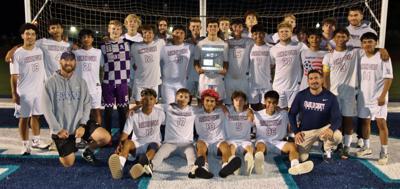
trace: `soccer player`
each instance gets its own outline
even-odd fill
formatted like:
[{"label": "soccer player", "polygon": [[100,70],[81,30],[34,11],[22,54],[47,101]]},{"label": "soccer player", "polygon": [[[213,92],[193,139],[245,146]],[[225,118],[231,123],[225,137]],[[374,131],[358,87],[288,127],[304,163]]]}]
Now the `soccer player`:
[{"label": "soccer player", "polygon": [[82,154],[83,158],[92,165],[96,165],[97,161],[94,155],[95,148],[108,144],[111,140],[111,135],[103,128],[99,126],[96,122],[89,120],[91,107],[90,96],[86,82],[81,78],[77,76],[74,72],[76,65],[76,59],[74,54],[70,51],[66,51],[61,55],[60,60],[61,69],[53,74],[53,76],[47,80],[42,96],[42,104],[44,115],[49,126],[52,138],[57,148],[59,155],[59,160],[64,167],[71,167],[75,161],[75,157],[74,153],[78,150],[76,146],[76,138],[81,138],[89,142]]},{"label": "soccer player", "polygon": [[[331,161],[332,156],[331,155],[332,149],[340,143],[342,139],[342,135],[339,129],[341,125],[342,117],[340,113],[339,106],[336,96],[333,93],[322,87],[323,81],[323,77],[321,72],[317,70],[310,70],[308,73],[308,82],[309,88],[306,89],[299,92],[296,97],[289,112],[289,118],[291,129],[295,134],[295,141],[299,154],[300,161],[304,161],[308,159],[310,150],[314,143],[321,140],[323,143],[324,153],[323,157],[325,161]],[[298,125],[298,115],[303,117]]]},{"label": "soccer player", "polygon": [[227,41],[228,39],[232,39],[230,28],[231,24],[230,22],[231,22],[229,18],[225,17],[221,17],[221,19],[220,17],[218,21],[219,23],[219,36],[222,40]]},{"label": "soccer player", "polygon": [[254,11],[253,10],[249,10],[245,12],[244,17],[245,22],[246,26],[246,28],[244,32],[242,33],[243,37],[247,37],[251,38],[252,36],[252,27],[258,23],[258,18],[259,18],[258,14]]},{"label": "soccer player", "polygon": [[154,41],[155,32],[154,28],[150,25],[143,25],[142,30],[143,42],[139,43],[134,43],[131,48],[132,61],[135,71],[134,78],[133,97],[136,101],[136,105],[140,103],[141,95],[141,91],[146,88],[151,88],[158,93],[158,86],[162,83],[161,78],[161,74],[160,59],[161,50],[165,45],[165,41],[162,39],[155,39]]},{"label": "soccer player", "polygon": [[300,86],[300,90],[303,90],[308,87],[307,77],[308,71],[313,70],[321,70],[322,72],[322,61],[327,51],[320,50],[321,36],[321,34],[319,30],[315,29],[311,29],[308,31],[307,38],[309,48],[302,51],[300,55],[301,56],[301,60],[303,71],[303,75],[302,80]]},{"label": "soccer player", "polygon": [[175,95],[179,88],[186,88],[189,69],[190,63],[193,58],[194,54],[194,46],[184,42],[185,36],[185,27],[178,25],[174,26],[171,43],[168,43],[165,47],[161,49],[161,60],[163,63],[163,67],[162,82],[163,80],[162,89],[162,95],[163,103],[168,104],[175,102]]},{"label": "soccer player", "polygon": [[321,50],[331,50],[335,49],[335,44],[332,38],[333,38],[333,32],[335,31],[336,27],[336,19],[331,17],[327,18],[322,21],[322,35],[320,47]]},{"label": "soccer player", "polygon": [[251,139],[251,128],[252,130],[254,116],[252,111],[249,108],[247,102],[247,97],[245,93],[241,91],[234,91],[231,96],[231,98],[233,105],[228,107],[229,114],[227,117],[225,125],[225,132],[226,140],[229,145],[230,150],[232,155],[236,154],[242,156],[243,154],[244,166],[244,175],[250,175],[254,167],[254,157],[253,155],[254,149],[250,139]]},{"label": "soccer player", "polygon": [[228,55],[229,69],[226,75],[225,80],[226,93],[228,98],[225,98],[225,104],[232,104],[231,97],[234,91],[239,90],[247,93],[249,89],[249,83],[247,74],[249,69],[249,63],[250,51],[254,43],[251,39],[246,37],[242,37],[242,35],[244,24],[241,19],[236,19],[232,21],[231,27],[232,25],[233,39],[228,39],[228,48],[229,46]]},{"label": "soccer player", "polygon": [[[288,14],[284,14],[282,23],[283,22],[286,22],[290,24],[292,27],[292,31],[291,40],[297,42],[299,41],[296,34],[292,33],[295,31],[296,27],[296,19],[295,15],[291,13],[286,13]],[[274,44],[278,43],[280,39],[278,32],[272,35],[272,42],[270,43]]]},{"label": "soccer player", "polygon": [[287,22],[283,22],[278,25],[279,44],[274,45],[270,50],[270,54],[272,59],[272,63],[275,65],[275,73],[273,83],[273,89],[278,92],[280,97],[278,106],[281,108],[288,109],[293,101],[299,89],[302,74],[301,67],[300,52],[308,47],[302,43],[294,41],[291,39],[293,28],[291,24]]},{"label": "soccer player", "polygon": [[267,151],[280,154],[281,153],[288,154],[291,165],[288,171],[290,175],[299,175],[307,173],[312,171],[314,165],[312,161],[305,161],[301,163],[299,161],[299,154],[296,148],[295,143],[282,140],[286,135],[289,122],[288,113],[284,110],[278,110],[278,106],[279,94],[275,91],[272,90],[265,93],[264,98],[266,109],[258,111],[254,113],[254,121],[256,128],[256,142],[255,146],[256,150],[255,157],[255,170],[257,174],[264,174],[264,157]]},{"label": "soccer player", "polygon": [[126,115],[128,108],[128,84],[130,81],[130,71],[131,63],[129,42],[121,38],[122,30],[122,23],[117,20],[111,20],[108,25],[109,40],[104,41],[101,45],[101,50],[104,61],[104,74],[102,82],[102,94],[103,100],[102,105],[105,105],[105,122],[104,124],[107,131],[111,134],[112,120],[112,116],[114,104],[116,104],[119,117],[119,131],[122,132],[126,119]]},{"label": "soccer player", "polygon": [[370,23],[368,21],[364,21],[363,18],[363,8],[361,7],[351,7],[348,12],[348,16],[347,18],[349,22],[349,25],[345,28],[349,31],[350,35],[349,39],[347,43],[347,46],[355,48],[359,48],[361,47],[361,43],[360,38],[363,34],[367,32],[371,32],[375,34],[377,34],[375,30],[370,27]]},{"label": "soccer player", "polygon": [[[132,178],[136,179],[145,174],[151,176],[152,174],[152,166],[151,161],[153,158],[161,143],[161,136],[160,127],[165,121],[165,114],[161,109],[153,107],[157,101],[157,95],[155,90],[151,89],[145,89],[141,91],[141,108],[134,113],[130,115],[126,123],[120,139],[120,142],[114,154],[109,157],[108,162],[109,167],[113,179],[121,179],[123,175],[123,168],[130,154],[138,160],[138,161],[129,171]],[[132,135],[131,139],[128,138],[131,133]]]},{"label": "soccer player", "polygon": [[271,69],[272,65],[270,54],[270,45],[266,44],[264,39],[265,35],[264,27],[260,23],[252,27],[252,36],[256,44],[252,48],[250,54],[250,62],[249,81],[250,79],[249,86],[249,102],[253,110],[258,111],[264,108],[262,103],[264,94],[272,89]]},{"label": "soccer player", "polygon": [[191,179],[195,177],[195,171],[198,167],[194,165],[195,161],[195,153],[193,145],[194,129],[194,122],[195,118],[194,109],[190,104],[191,98],[190,91],[185,88],[180,88],[176,93],[176,101],[173,103],[160,105],[166,114],[165,134],[165,138],[160,148],[157,152],[153,160],[154,170],[156,170],[161,164],[164,159],[168,158],[171,154],[175,154],[183,156],[186,158],[189,171],[188,175]]},{"label": "soccer player", "polygon": [[[31,152],[31,147],[42,149],[49,147],[47,145],[41,144],[40,137],[40,127],[39,118],[42,114],[42,110],[40,102],[41,98],[41,92],[37,93],[36,91],[42,91],[44,87],[45,75],[45,71],[43,57],[43,53],[41,49],[35,46],[36,38],[38,31],[37,27],[29,22],[21,26],[20,31],[21,37],[23,40],[23,45],[15,51],[12,64],[10,64],[11,84],[12,97],[15,104],[15,111],[14,116],[20,120],[18,125],[23,147],[21,154],[24,155],[29,155]],[[33,137],[30,145],[29,136],[29,128],[28,124],[29,120],[32,129]]]},{"label": "soccer player", "polygon": [[[215,89],[220,96],[221,103],[225,98],[225,88],[223,79],[227,72],[228,68],[228,44],[221,39],[217,36],[219,29],[218,25],[218,21],[214,19],[209,19],[207,22],[207,30],[208,34],[207,37],[199,42],[195,51],[195,56],[194,60],[195,68],[199,76],[199,95],[203,91],[207,89]],[[201,55],[205,48],[209,48],[210,46],[212,49],[219,48],[223,48],[222,55],[219,55],[223,62],[222,68],[218,71],[206,72],[203,70],[200,64],[201,61],[204,61],[204,57]],[[215,60],[211,60],[212,62],[217,61]]]},{"label": "soccer player", "polygon": [[368,32],[361,35],[362,47],[365,52],[365,56],[362,56],[360,66],[361,70],[360,81],[360,93],[358,96],[358,117],[362,119],[362,130],[364,143],[364,147],[356,154],[360,157],[372,154],[372,150],[370,148],[369,135],[370,137],[370,126],[371,120],[376,120],[379,131],[381,150],[378,162],[381,165],[386,165],[388,161],[388,130],[386,120],[387,115],[388,91],[392,83],[393,75],[391,60],[386,61],[382,61],[380,57],[380,53],[375,50],[378,38],[377,35],[371,32]]},{"label": "soccer player", "polygon": [[208,171],[207,154],[215,154],[222,157],[222,167],[219,172],[219,176],[223,178],[234,173],[241,166],[241,162],[240,158],[235,156],[231,152],[229,145],[224,139],[224,124],[226,118],[224,112],[220,108],[216,108],[219,100],[219,94],[213,89],[205,89],[201,94],[201,98],[202,106],[196,111],[195,126],[196,132],[198,133],[199,137],[196,143],[196,148],[197,158],[195,163],[198,167],[195,172],[196,173],[196,177],[209,179],[213,177],[212,173]]},{"label": "soccer player", "polygon": [[123,37],[126,39],[132,42],[142,42],[143,40],[142,35],[138,32],[138,28],[140,27],[142,22],[140,17],[135,14],[130,14],[125,18],[124,23],[124,25],[127,31],[128,32],[123,35]]},{"label": "soccer player", "polygon": [[[196,46],[199,41],[204,39],[204,36],[200,36],[201,25],[201,21],[199,18],[195,17],[190,19],[188,28],[189,28],[190,33],[187,37],[186,42],[194,46]],[[199,74],[196,72],[194,64],[194,60],[193,58],[189,64],[189,74],[187,83],[187,87],[191,92],[192,96],[197,96],[198,94],[198,88]]]},{"label": "soccer player", "polygon": [[171,36],[172,35],[168,34],[168,19],[165,17],[161,17],[157,22],[157,27],[158,33],[157,31],[156,38],[159,39],[163,39],[166,43],[166,40],[171,38]]},{"label": "soccer player", "polygon": [[79,76],[85,80],[88,87],[89,92],[91,100],[91,119],[96,121],[100,125],[102,124],[101,109],[101,103],[102,93],[100,81],[100,66],[104,64],[102,55],[101,50],[93,47],[94,36],[93,35],[93,31],[88,29],[82,29],[79,33],[79,39],[82,48],[77,50],[73,51],[76,56],[77,62],[77,66],[76,72]]}]

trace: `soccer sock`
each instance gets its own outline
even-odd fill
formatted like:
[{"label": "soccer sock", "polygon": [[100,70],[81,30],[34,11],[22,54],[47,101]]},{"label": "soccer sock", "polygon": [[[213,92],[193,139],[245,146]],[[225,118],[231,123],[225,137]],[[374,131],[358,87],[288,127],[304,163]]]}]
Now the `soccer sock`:
[{"label": "soccer sock", "polygon": [[364,144],[365,149],[369,149],[370,147],[370,140],[368,139],[364,139],[363,138]]},{"label": "soccer sock", "polygon": [[382,145],[381,148],[381,152],[383,152],[385,154],[389,153],[388,152],[388,145]]},{"label": "soccer sock", "polygon": [[127,159],[125,157],[121,156],[119,156],[119,159],[121,164],[121,168],[122,168],[124,167],[124,163],[125,164]]},{"label": "soccer sock", "polygon": [[325,150],[325,153],[327,157],[327,158],[331,158],[331,150],[327,150],[326,152]]},{"label": "soccer sock", "polygon": [[291,161],[291,167],[293,167],[299,164],[299,160],[298,159],[294,159],[292,160]]},{"label": "soccer sock", "polygon": [[29,146],[29,141],[27,140],[23,140],[25,141],[22,141],[23,146]]},{"label": "soccer sock", "polygon": [[40,135],[34,135],[32,139],[32,141],[37,142],[41,141],[40,140]]},{"label": "soccer sock", "polygon": [[352,135],[344,135],[344,146],[350,147],[352,140]]}]

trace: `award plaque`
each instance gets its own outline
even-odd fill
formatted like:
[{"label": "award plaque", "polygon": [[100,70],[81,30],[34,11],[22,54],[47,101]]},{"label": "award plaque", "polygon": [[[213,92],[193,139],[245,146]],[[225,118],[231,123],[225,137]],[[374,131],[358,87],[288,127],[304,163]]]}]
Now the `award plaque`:
[{"label": "award plaque", "polygon": [[201,65],[202,69],[206,72],[212,72],[216,73],[223,69],[224,51],[224,46],[222,45],[205,45],[201,47]]}]

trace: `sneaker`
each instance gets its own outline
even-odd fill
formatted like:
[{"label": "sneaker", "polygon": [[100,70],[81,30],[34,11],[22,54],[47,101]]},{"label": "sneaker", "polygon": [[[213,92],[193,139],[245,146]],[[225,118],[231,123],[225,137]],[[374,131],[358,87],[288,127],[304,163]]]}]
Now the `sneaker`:
[{"label": "sneaker", "polygon": [[246,153],[244,157],[245,167],[245,175],[250,176],[254,167],[254,158],[252,153]]},{"label": "sneaker", "polygon": [[255,155],[255,163],[254,161],[255,170],[256,174],[264,174],[264,158],[265,158],[263,153],[261,152],[257,152]]},{"label": "sneaker", "polygon": [[229,159],[228,163],[220,169],[219,176],[223,178],[227,177],[227,176],[232,174],[238,169],[240,169],[241,165],[241,160],[240,158],[235,156],[231,156]]},{"label": "sneaker", "polygon": [[85,149],[87,145],[88,144],[86,140],[79,138],[77,138],[76,141],[75,145],[77,149]]},{"label": "sneaker", "polygon": [[299,175],[311,172],[313,169],[314,165],[312,161],[307,161],[305,162],[304,162],[292,167],[288,169],[289,174],[294,175]]},{"label": "sneaker", "polygon": [[344,147],[341,151],[340,156],[341,159],[348,159],[349,158],[349,154],[350,148],[351,147],[345,146]]},{"label": "sneaker", "polygon": [[358,138],[357,144],[357,148],[363,148],[364,146],[364,140],[362,138]]},{"label": "sneaker", "polygon": [[42,150],[47,149],[49,148],[50,144],[45,144],[40,141],[42,140],[32,140],[32,148],[38,149]]},{"label": "sneaker", "polygon": [[82,158],[87,162],[92,165],[96,165],[98,161],[95,157],[94,152],[88,148],[86,148],[82,154]]},{"label": "sneaker", "polygon": [[195,175],[196,169],[199,167],[197,165],[194,165],[190,166],[190,167],[188,175],[189,178],[194,178],[197,176]]},{"label": "sneaker", "polygon": [[143,165],[139,163],[138,163],[134,165],[133,165],[130,170],[129,172],[131,176],[133,179],[137,179],[142,176],[145,172],[145,169]]},{"label": "sneaker", "polygon": [[197,158],[195,162],[195,166],[197,166],[197,169],[195,169],[195,177],[206,179],[209,179],[213,177],[214,176],[208,169],[208,164],[205,160],[203,156],[201,156]]},{"label": "sneaker", "polygon": [[356,152],[357,157],[361,157],[371,155],[372,154],[372,150],[369,148],[364,148],[360,149],[360,150]]},{"label": "sneaker", "polygon": [[113,154],[109,157],[108,161],[108,165],[113,179],[121,179],[123,174],[122,169],[123,168],[120,161],[119,156],[117,154]]},{"label": "sneaker", "polygon": [[386,165],[387,164],[389,155],[387,154],[385,154],[381,152],[380,154],[380,158],[378,160],[378,164],[381,165]]},{"label": "sneaker", "polygon": [[153,167],[152,163],[150,163],[148,164],[143,166],[145,172],[144,175],[150,177],[152,177],[153,171]]},{"label": "sneaker", "polygon": [[31,149],[29,145],[23,145],[23,150],[22,148],[21,155],[24,156],[32,154],[31,153]]}]

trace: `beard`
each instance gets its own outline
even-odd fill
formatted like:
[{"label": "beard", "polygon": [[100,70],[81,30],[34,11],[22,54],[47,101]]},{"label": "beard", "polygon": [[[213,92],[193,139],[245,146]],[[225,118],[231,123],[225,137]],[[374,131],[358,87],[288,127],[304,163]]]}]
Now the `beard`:
[{"label": "beard", "polygon": [[76,67],[72,66],[66,65],[68,66],[62,66],[62,70],[67,73],[70,73],[74,71],[76,69],[74,68]]},{"label": "beard", "polygon": [[313,84],[309,85],[310,89],[311,89],[315,90],[320,88],[322,86],[318,83],[311,83]]}]

